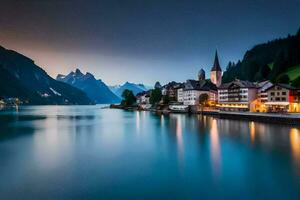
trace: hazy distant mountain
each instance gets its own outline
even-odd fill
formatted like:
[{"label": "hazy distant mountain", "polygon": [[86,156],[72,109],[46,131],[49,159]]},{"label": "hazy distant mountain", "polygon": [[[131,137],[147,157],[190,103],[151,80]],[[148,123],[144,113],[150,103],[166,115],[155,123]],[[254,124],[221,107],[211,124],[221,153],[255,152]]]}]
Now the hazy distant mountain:
[{"label": "hazy distant mountain", "polygon": [[90,73],[83,74],[79,69],[76,69],[76,71],[72,72],[65,76],[63,75],[58,75],[56,79],[56,80],[64,82],[69,84],[85,92],[90,99],[99,104],[104,103],[115,103],[120,102],[120,98],[111,91],[105,83],[100,80],[98,80]]},{"label": "hazy distant mountain", "polygon": [[140,92],[146,91],[152,88],[150,87],[148,87],[142,84],[138,84],[126,82],[122,85],[115,86],[111,86],[110,88],[117,96],[121,97],[124,90],[126,89],[131,90],[134,94],[135,95]]},{"label": "hazy distant mountain", "polygon": [[116,94],[116,91],[122,86],[120,85],[116,85],[112,86],[108,86],[111,91],[115,94]]},{"label": "hazy distant mountain", "polygon": [[92,104],[91,100],[87,97],[85,93],[67,84],[59,82],[50,77],[43,69],[34,64],[34,61],[28,58],[23,55],[11,50],[8,50],[0,46],[0,98],[7,98],[14,97],[18,98],[22,101],[29,104]]}]

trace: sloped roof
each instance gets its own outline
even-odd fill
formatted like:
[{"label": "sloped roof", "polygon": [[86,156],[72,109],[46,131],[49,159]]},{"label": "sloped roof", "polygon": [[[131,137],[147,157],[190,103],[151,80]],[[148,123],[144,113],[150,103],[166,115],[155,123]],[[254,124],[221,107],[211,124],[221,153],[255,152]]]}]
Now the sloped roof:
[{"label": "sloped roof", "polygon": [[184,90],[193,90],[206,91],[215,90],[216,92],[217,88],[216,85],[209,81],[205,80],[198,81],[196,80],[187,80],[185,84],[184,85]]},{"label": "sloped roof", "polygon": [[241,88],[257,88],[257,85],[256,87],[255,83],[249,81],[241,80],[236,79],[236,80],[233,81],[229,83],[222,84],[219,88],[221,89],[225,89],[229,88],[233,85],[236,85],[240,87]]},{"label": "sloped roof", "polygon": [[266,91],[276,86],[278,86],[286,89],[293,90],[297,90],[297,88],[289,85],[287,84],[278,83],[276,84],[275,84],[271,87],[266,90]]},{"label": "sloped roof", "polygon": [[167,89],[174,88],[180,88],[181,85],[182,87],[182,83],[178,83],[178,82],[173,81],[171,82],[170,82],[163,86],[163,88]]},{"label": "sloped roof", "polygon": [[215,55],[214,64],[211,70],[212,71],[222,71],[222,70],[219,63],[218,54],[216,49]]}]

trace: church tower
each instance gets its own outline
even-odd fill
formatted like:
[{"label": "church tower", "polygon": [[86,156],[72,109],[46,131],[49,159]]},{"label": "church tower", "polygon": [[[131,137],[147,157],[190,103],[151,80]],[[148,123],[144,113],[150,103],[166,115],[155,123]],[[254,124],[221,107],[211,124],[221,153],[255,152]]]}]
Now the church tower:
[{"label": "church tower", "polygon": [[211,70],[211,82],[215,84],[218,88],[221,85],[222,81],[222,70],[219,63],[218,54],[216,50],[214,64]]}]

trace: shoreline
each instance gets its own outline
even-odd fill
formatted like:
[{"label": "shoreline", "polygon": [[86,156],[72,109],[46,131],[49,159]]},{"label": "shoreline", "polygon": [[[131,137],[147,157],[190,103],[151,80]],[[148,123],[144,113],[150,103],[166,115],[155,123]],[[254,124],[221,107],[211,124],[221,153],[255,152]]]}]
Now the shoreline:
[{"label": "shoreline", "polygon": [[137,107],[126,107],[118,105],[111,105],[110,108],[113,109],[121,109],[131,111],[147,111],[154,112],[160,114],[185,114],[200,115],[213,116],[222,119],[242,120],[251,121],[268,123],[272,123],[288,125],[299,125],[300,127],[300,113],[296,114],[292,114],[262,113],[239,112],[235,112],[215,111],[200,111],[188,113],[187,111],[175,111],[164,109],[165,110],[157,109],[140,109]]},{"label": "shoreline", "polygon": [[254,121],[259,122],[272,123],[290,125],[300,125],[300,114],[277,114],[263,113],[265,114],[259,113],[261,114],[253,113],[245,113],[231,112],[233,113],[227,112],[220,112],[216,115],[221,119],[226,119],[241,120]]}]

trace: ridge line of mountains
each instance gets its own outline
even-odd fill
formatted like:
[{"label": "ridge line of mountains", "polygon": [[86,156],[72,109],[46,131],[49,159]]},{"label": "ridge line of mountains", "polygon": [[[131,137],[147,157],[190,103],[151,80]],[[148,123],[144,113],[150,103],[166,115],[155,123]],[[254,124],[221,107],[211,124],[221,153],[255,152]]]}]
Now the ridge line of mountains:
[{"label": "ridge line of mountains", "polygon": [[121,101],[121,95],[125,89],[130,89],[136,94],[140,92],[148,90],[143,84],[136,84],[127,82],[121,86],[112,90],[100,79],[97,80],[92,74],[88,72],[84,74],[78,69],[65,76],[60,74],[57,76],[56,80],[51,77],[41,68],[35,64],[33,60],[15,51],[6,49],[0,45],[0,99],[13,98],[17,98],[25,104],[34,105],[79,105],[100,104],[117,103]]},{"label": "ridge line of mountains", "polygon": [[88,72],[84,75],[79,69],[75,69],[77,70],[71,72],[67,75],[63,75],[61,74],[57,75],[56,80],[62,82],[66,83],[81,90],[85,92],[90,99],[95,103],[98,104],[119,103],[122,98],[122,94],[125,89],[132,90],[135,95],[140,92],[148,90],[143,84],[136,84],[127,82],[120,86],[110,87],[108,86],[100,79],[97,80],[94,75]]},{"label": "ridge line of mountains", "polygon": [[[78,69],[66,75],[59,74],[55,80],[51,77],[41,68],[35,64],[33,60],[15,51],[6,49],[0,45],[0,100],[4,98],[19,98],[24,104],[39,105],[82,105],[106,103],[117,103],[121,101],[121,95],[125,89],[131,90],[135,94],[152,89],[142,84],[136,84],[127,82],[122,85],[108,87],[101,79],[96,79],[93,74],[89,73],[84,74]],[[223,83],[229,82],[237,78],[242,80],[253,81],[271,80],[273,82],[285,83],[296,87],[300,87],[300,28],[296,35],[289,35],[285,38],[277,39],[261,44],[255,46],[246,52],[242,60],[235,63],[230,61],[228,64],[222,78]]]}]

